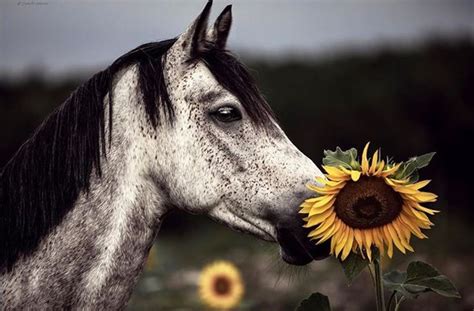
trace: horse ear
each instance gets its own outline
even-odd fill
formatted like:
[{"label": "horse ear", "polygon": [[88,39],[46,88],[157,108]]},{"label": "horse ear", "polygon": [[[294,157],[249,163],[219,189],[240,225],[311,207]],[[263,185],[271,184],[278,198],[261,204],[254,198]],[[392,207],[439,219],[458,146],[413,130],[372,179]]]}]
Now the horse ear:
[{"label": "horse ear", "polygon": [[227,39],[231,28],[232,20],[232,14],[231,10],[233,5],[228,5],[222,12],[218,17],[215,23],[208,36],[208,40],[214,43],[216,47],[220,49],[224,49],[226,45]]},{"label": "horse ear", "polygon": [[199,52],[205,49],[205,45],[207,26],[209,15],[211,8],[212,4],[212,0],[209,0],[201,13],[182,35],[180,35],[174,46],[175,49],[181,49],[180,53],[186,60],[194,58],[199,54]]}]

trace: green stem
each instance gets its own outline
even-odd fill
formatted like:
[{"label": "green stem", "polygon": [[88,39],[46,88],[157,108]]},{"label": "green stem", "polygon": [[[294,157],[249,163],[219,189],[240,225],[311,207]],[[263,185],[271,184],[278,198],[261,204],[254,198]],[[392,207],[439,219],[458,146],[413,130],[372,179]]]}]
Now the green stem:
[{"label": "green stem", "polygon": [[385,309],[384,294],[382,276],[382,271],[380,261],[380,255],[378,251],[379,250],[377,250],[374,255],[373,265],[374,271],[375,284],[376,298],[377,311],[384,311]]},{"label": "green stem", "polygon": [[402,296],[399,301],[397,301],[394,311],[398,311],[402,302],[405,298],[406,297]]},{"label": "green stem", "polygon": [[393,291],[387,304],[387,308],[386,306],[387,311],[390,311],[391,310],[391,306],[394,298],[396,294],[396,291]]},{"label": "green stem", "polygon": [[370,276],[373,284],[375,288],[376,285],[375,280],[375,272],[373,271],[374,269],[373,270],[373,265],[370,264],[366,267],[368,267]]}]

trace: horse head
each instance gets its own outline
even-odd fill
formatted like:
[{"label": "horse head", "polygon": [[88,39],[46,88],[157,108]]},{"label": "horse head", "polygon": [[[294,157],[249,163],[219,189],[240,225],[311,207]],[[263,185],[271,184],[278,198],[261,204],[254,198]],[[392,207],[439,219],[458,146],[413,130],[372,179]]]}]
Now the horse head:
[{"label": "horse head", "polygon": [[163,58],[164,76],[168,94],[174,110],[174,125],[162,132],[160,146],[167,145],[167,150],[157,148],[157,158],[162,159],[156,169],[156,174],[162,182],[168,186],[169,198],[174,205],[191,213],[207,214],[213,219],[239,231],[250,233],[262,239],[279,242],[282,257],[287,263],[301,265],[328,255],[328,245],[316,246],[308,240],[299,211],[299,204],[311,195],[305,185],[315,177],[323,175],[313,162],[294,146],[277,123],[270,109],[247,69],[231,54],[226,50],[226,43],[232,22],[231,5],[225,8],[211,28],[207,27],[211,5],[209,1],[203,11],[185,32],[179,36]]}]

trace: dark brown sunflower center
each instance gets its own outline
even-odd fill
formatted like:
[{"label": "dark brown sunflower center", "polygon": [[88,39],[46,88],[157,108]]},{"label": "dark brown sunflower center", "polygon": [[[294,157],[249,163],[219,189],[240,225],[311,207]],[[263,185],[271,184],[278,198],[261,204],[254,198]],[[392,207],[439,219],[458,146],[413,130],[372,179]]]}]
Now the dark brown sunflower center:
[{"label": "dark brown sunflower center", "polygon": [[219,295],[227,295],[230,291],[231,287],[231,283],[229,279],[228,278],[223,276],[218,276],[214,281],[214,288],[215,292]]},{"label": "dark brown sunflower center", "polygon": [[402,199],[399,194],[392,189],[382,178],[376,177],[371,177],[363,176],[356,182],[351,181],[347,183],[337,196],[335,203],[335,210],[337,215],[344,223],[353,228],[367,229],[384,225],[394,220],[400,214],[402,207]]}]

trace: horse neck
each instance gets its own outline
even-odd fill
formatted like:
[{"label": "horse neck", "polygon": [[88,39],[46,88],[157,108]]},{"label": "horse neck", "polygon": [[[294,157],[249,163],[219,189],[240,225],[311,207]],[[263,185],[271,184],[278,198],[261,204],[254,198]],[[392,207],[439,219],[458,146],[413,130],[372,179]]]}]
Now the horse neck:
[{"label": "horse neck", "polygon": [[0,304],[15,308],[32,308],[45,309],[68,306],[84,308],[114,309],[121,308],[126,304],[140,273],[166,210],[163,193],[156,189],[154,179],[148,176],[146,154],[137,145],[141,139],[133,136],[143,124],[138,120],[146,120],[145,111],[130,111],[130,109],[140,109],[141,105],[131,102],[136,84],[135,69],[130,69],[121,76],[114,89],[114,106],[112,142],[102,167],[102,178],[92,175],[90,191],[79,196],[73,208],[65,217],[41,242],[37,250],[31,255],[18,261],[11,272],[0,276]]}]

